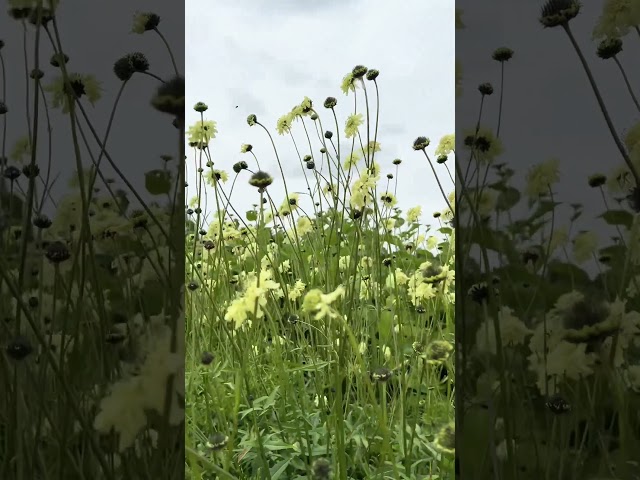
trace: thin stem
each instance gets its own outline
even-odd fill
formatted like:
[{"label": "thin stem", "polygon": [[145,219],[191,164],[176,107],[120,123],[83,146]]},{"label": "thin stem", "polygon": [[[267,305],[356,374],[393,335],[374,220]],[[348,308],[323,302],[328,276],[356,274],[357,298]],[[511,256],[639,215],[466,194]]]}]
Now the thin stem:
[{"label": "thin stem", "polygon": [[614,56],[613,58],[621,73],[623,77],[625,83],[634,103],[640,112],[640,103],[634,93],[625,71],[617,57],[618,56]]},{"label": "thin stem", "polygon": [[504,89],[504,66],[505,62],[501,62],[501,71],[500,92],[499,105],[498,120],[496,132],[496,138],[499,138],[501,123],[502,116],[502,112]]},{"label": "thin stem", "polygon": [[617,134],[614,126],[591,71],[585,58],[567,22],[562,25],[577,53],[589,80],[608,127],[615,142],[623,158],[634,178],[637,186],[640,186],[640,177],[625,148]]}]

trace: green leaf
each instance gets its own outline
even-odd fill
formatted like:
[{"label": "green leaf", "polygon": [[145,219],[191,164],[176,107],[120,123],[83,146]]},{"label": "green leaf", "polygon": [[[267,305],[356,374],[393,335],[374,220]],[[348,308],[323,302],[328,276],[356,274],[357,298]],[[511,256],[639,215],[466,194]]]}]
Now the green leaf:
[{"label": "green leaf", "polygon": [[633,222],[634,215],[629,212],[624,210],[609,210],[600,216],[607,224],[612,225],[621,225],[630,228]]},{"label": "green leaf", "polygon": [[250,210],[246,212],[246,217],[248,221],[256,221],[258,217],[258,215],[256,211],[254,210]]},{"label": "green leaf", "polygon": [[171,189],[171,174],[169,171],[161,170],[153,170],[145,173],[145,187],[148,192],[153,195],[163,195],[169,193]]},{"label": "green leaf", "polygon": [[520,202],[521,196],[520,192],[516,189],[512,187],[505,187],[498,196],[496,208],[502,211],[507,211],[509,210]]},{"label": "green leaf", "polygon": [[545,215],[553,210],[558,206],[561,205],[561,202],[555,202],[544,200],[539,203],[538,207],[529,219],[529,221],[535,220]]}]

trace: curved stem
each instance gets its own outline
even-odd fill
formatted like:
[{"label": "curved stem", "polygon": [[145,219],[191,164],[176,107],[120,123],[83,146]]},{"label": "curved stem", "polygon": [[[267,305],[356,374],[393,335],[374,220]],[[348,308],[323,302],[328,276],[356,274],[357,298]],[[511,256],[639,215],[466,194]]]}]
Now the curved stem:
[{"label": "curved stem", "polygon": [[499,138],[501,124],[502,114],[503,99],[504,89],[504,62],[501,62],[501,71],[500,92],[499,105],[498,120],[496,132],[496,138]]},{"label": "curved stem", "polygon": [[616,131],[612,121],[588,64],[567,22],[563,25],[563,27],[579,57],[593,90],[608,127],[615,142],[623,158],[634,178],[637,186],[640,186],[640,177],[625,148]]},{"label": "curved stem", "polygon": [[179,71],[173,54],[171,49],[166,39],[162,33],[161,33],[157,27],[154,30],[162,40],[166,47],[170,56],[174,70],[176,75],[179,75]]},{"label": "curved stem", "polygon": [[640,103],[638,99],[634,93],[625,71],[617,57],[618,56],[614,56],[613,58],[620,71],[622,75],[627,88],[634,103],[640,112]]}]

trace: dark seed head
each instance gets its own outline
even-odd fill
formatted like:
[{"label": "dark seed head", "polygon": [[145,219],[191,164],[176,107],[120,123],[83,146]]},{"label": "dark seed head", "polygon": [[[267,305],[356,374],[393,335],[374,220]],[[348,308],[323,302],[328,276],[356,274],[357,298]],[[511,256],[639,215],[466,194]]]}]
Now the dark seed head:
[{"label": "dark seed head", "polygon": [[606,176],[601,174],[595,174],[591,176],[590,176],[588,180],[588,183],[590,187],[595,188],[599,187],[605,184],[606,182]]},{"label": "dark seed head", "polygon": [[487,96],[492,94],[494,90],[493,87],[490,83],[481,83],[478,88],[479,92],[483,95],[487,95]]},{"label": "dark seed head", "polygon": [[210,436],[206,445],[210,449],[216,451],[223,449],[226,445],[228,441],[228,436],[218,432]]},{"label": "dark seed head", "polygon": [[29,341],[24,337],[20,336],[13,339],[6,347],[6,351],[8,356],[13,359],[18,361],[22,360],[32,353],[33,349]]},{"label": "dark seed head", "polygon": [[258,171],[252,175],[249,181],[249,184],[257,188],[262,188],[262,189],[267,187],[273,183],[273,178],[267,173],[263,171]]},{"label": "dark seed head", "polygon": [[581,5],[577,0],[548,0],[541,9],[541,14],[539,20],[545,28],[554,28],[552,27],[567,25],[569,21],[577,16],[580,11]]},{"label": "dark seed head", "polygon": [[597,48],[597,54],[600,58],[605,59],[609,59],[614,57],[622,51],[622,41],[618,38],[612,38],[610,39],[606,39],[601,42],[600,43]]},{"label": "dark seed head", "polygon": [[372,380],[378,382],[386,382],[393,376],[393,372],[389,369],[385,367],[379,367],[372,372],[371,375]]},{"label": "dark seed head", "polygon": [[201,358],[201,363],[204,365],[209,365],[213,362],[214,358],[213,354],[207,351],[206,351],[202,353]]},{"label": "dark seed head", "polygon": [[509,48],[505,47],[502,47],[497,49],[493,52],[492,57],[495,60],[499,62],[505,62],[509,60],[513,57],[514,51]]},{"label": "dark seed head", "polygon": [[417,138],[416,139],[413,144],[413,149],[417,151],[418,150],[423,150],[427,148],[425,147],[429,147],[430,141],[427,137],[422,136]]},{"label": "dark seed head", "polygon": [[360,65],[358,65],[353,68],[352,72],[353,78],[361,78],[366,74],[368,69],[364,66]]},{"label": "dark seed head", "polygon": [[50,227],[52,225],[52,221],[47,216],[43,214],[39,214],[34,218],[33,223],[37,228],[45,229]]},{"label": "dark seed head", "polygon": [[201,113],[205,112],[208,108],[208,106],[203,102],[197,102],[194,106],[194,110],[199,113]]},{"label": "dark seed head", "polygon": [[18,178],[19,178],[21,173],[19,169],[17,167],[13,166],[7,166],[4,171],[4,177],[10,180],[10,181],[14,181]]},{"label": "dark seed head", "polygon": [[64,261],[70,258],[70,254],[69,250],[65,244],[59,241],[56,241],[49,244],[46,249],[45,255],[47,259],[51,262],[56,264]]},{"label": "dark seed head", "polygon": [[330,109],[336,106],[337,105],[337,101],[336,98],[332,97],[327,97],[324,102],[324,107],[328,109]]},{"label": "dark seed head", "polygon": [[180,118],[184,118],[185,96],[185,83],[184,78],[180,76],[176,76],[159,87],[152,99],[152,106],[161,112],[170,114]]},{"label": "dark seed head", "polygon": [[318,458],[313,462],[312,466],[313,480],[329,480],[331,472],[331,464],[327,459],[323,458]]},{"label": "dark seed head", "polygon": [[373,81],[374,80],[379,76],[379,71],[375,69],[370,69],[369,71],[368,69],[366,76],[367,80]]}]

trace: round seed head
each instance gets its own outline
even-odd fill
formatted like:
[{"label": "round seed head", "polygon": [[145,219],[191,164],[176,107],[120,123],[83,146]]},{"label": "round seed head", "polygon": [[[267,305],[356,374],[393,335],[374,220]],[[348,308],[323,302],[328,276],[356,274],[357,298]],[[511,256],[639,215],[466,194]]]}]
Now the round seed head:
[{"label": "round seed head", "polygon": [[605,59],[609,59],[614,57],[622,51],[622,40],[618,38],[612,38],[601,41],[597,48],[597,54],[600,58]]},{"label": "round seed head", "polygon": [[67,64],[69,60],[69,56],[63,53],[55,53],[51,56],[50,60],[50,64],[55,67],[59,67],[63,64]]},{"label": "round seed head", "polygon": [[36,178],[40,172],[38,165],[34,164],[28,164],[23,167],[22,172],[26,177],[30,179],[32,178]]},{"label": "round seed head", "polygon": [[373,81],[374,80],[379,76],[379,71],[375,69],[371,69],[367,71],[366,76],[367,80]]},{"label": "round seed head", "polygon": [[202,353],[201,358],[201,363],[204,365],[209,365],[213,362],[214,358],[213,354],[207,351],[206,351]]},{"label": "round seed head", "polygon": [[22,336],[18,336],[11,340],[6,347],[6,352],[9,357],[13,359],[18,361],[22,360],[26,357],[33,352],[33,348],[30,343],[28,339]]},{"label": "round seed head", "polygon": [[52,222],[47,216],[43,214],[39,214],[34,218],[33,222],[34,226],[41,229],[45,229],[49,228],[52,224]]},{"label": "round seed head", "polygon": [[226,445],[228,441],[228,436],[218,432],[210,436],[206,445],[210,449],[216,451],[223,449]]},{"label": "round seed head", "polygon": [[35,68],[37,69],[33,69],[30,73],[30,78],[35,79],[40,79],[44,77],[44,73],[42,70]]},{"label": "round seed head", "polygon": [[356,65],[352,70],[353,79],[354,78],[361,78],[366,74],[368,69],[364,66],[360,65]]},{"label": "round seed head", "polygon": [[252,175],[249,181],[249,184],[257,188],[265,188],[273,183],[273,178],[267,173],[263,171],[258,171]]},{"label": "round seed head", "polygon": [[588,182],[589,186],[593,188],[596,188],[601,186],[605,184],[606,182],[606,176],[602,174],[594,174],[589,177]]},{"label": "round seed head", "polygon": [[185,85],[184,78],[180,76],[176,76],[159,87],[156,92],[151,102],[155,109],[161,112],[170,114],[180,118],[184,118],[185,96]]},{"label": "round seed head", "polygon": [[233,169],[235,173],[240,173],[240,171],[248,169],[248,165],[247,162],[243,161],[239,161],[241,162],[238,162],[233,165]]},{"label": "round seed head", "polygon": [[19,178],[21,174],[20,170],[16,167],[11,165],[12,166],[7,166],[4,171],[4,177],[10,180],[10,181],[14,181],[18,178]]},{"label": "round seed head", "polygon": [[337,101],[336,98],[332,97],[327,97],[324,102],[324,107],[330,109],[336,106],[337,105]]},{"label": "round seed head", "polygon": [[413,144],[413,149],[417,151],[426,149],[426,147],[428,147],[430,143],[430,141],[427,137],[421,136],[422,137],[417,137]]},{"label": "round seed head", "polygon": [[481,83],[478,88],[479,92],[483,95],[491,95],[493,92],[493,86],[489,83]]},{"label": "round seed head", "polygon": [[389,369],[385,367],[379,367],[372,372],[371,375],[372,380],[378,382],[382,382],[380,383],[386,382],[393,376],[393,372]]},{"label": "round seed head", "polygon": [[60,241],[55,241],[48,245],[45,252],[45,256],[50,262],[55,264],[60,263],[70,258],[70,254],[69,250],[65,244]]},{"label": "round seed head", "polygon": [[197,102],[194,106],[194,110],[199,113],[201,113],[205,112],[208,108],[208,106],[203,102]]},{"label": "round seed head", "polygon": [[313,480],[329,480],[331,472],[331,464],[327,459],[323,458],[318,458],[313,462],[312,466]]},{"label": "round seed head", "polygon": [[509,60],[513,57],[514,51],[509,48],[505,47],[502,47],[497,49],[493,52],[492,57],[495,60],[499,62],[505,62]]},{"label": "round seed head", "polygon": [[541,13],[539,20],[545,28],[552,28],[558,26],[567,25],[569,21],[577,16],[580,11],[581,5],[577,0],[549,0],[542,6]]}]

